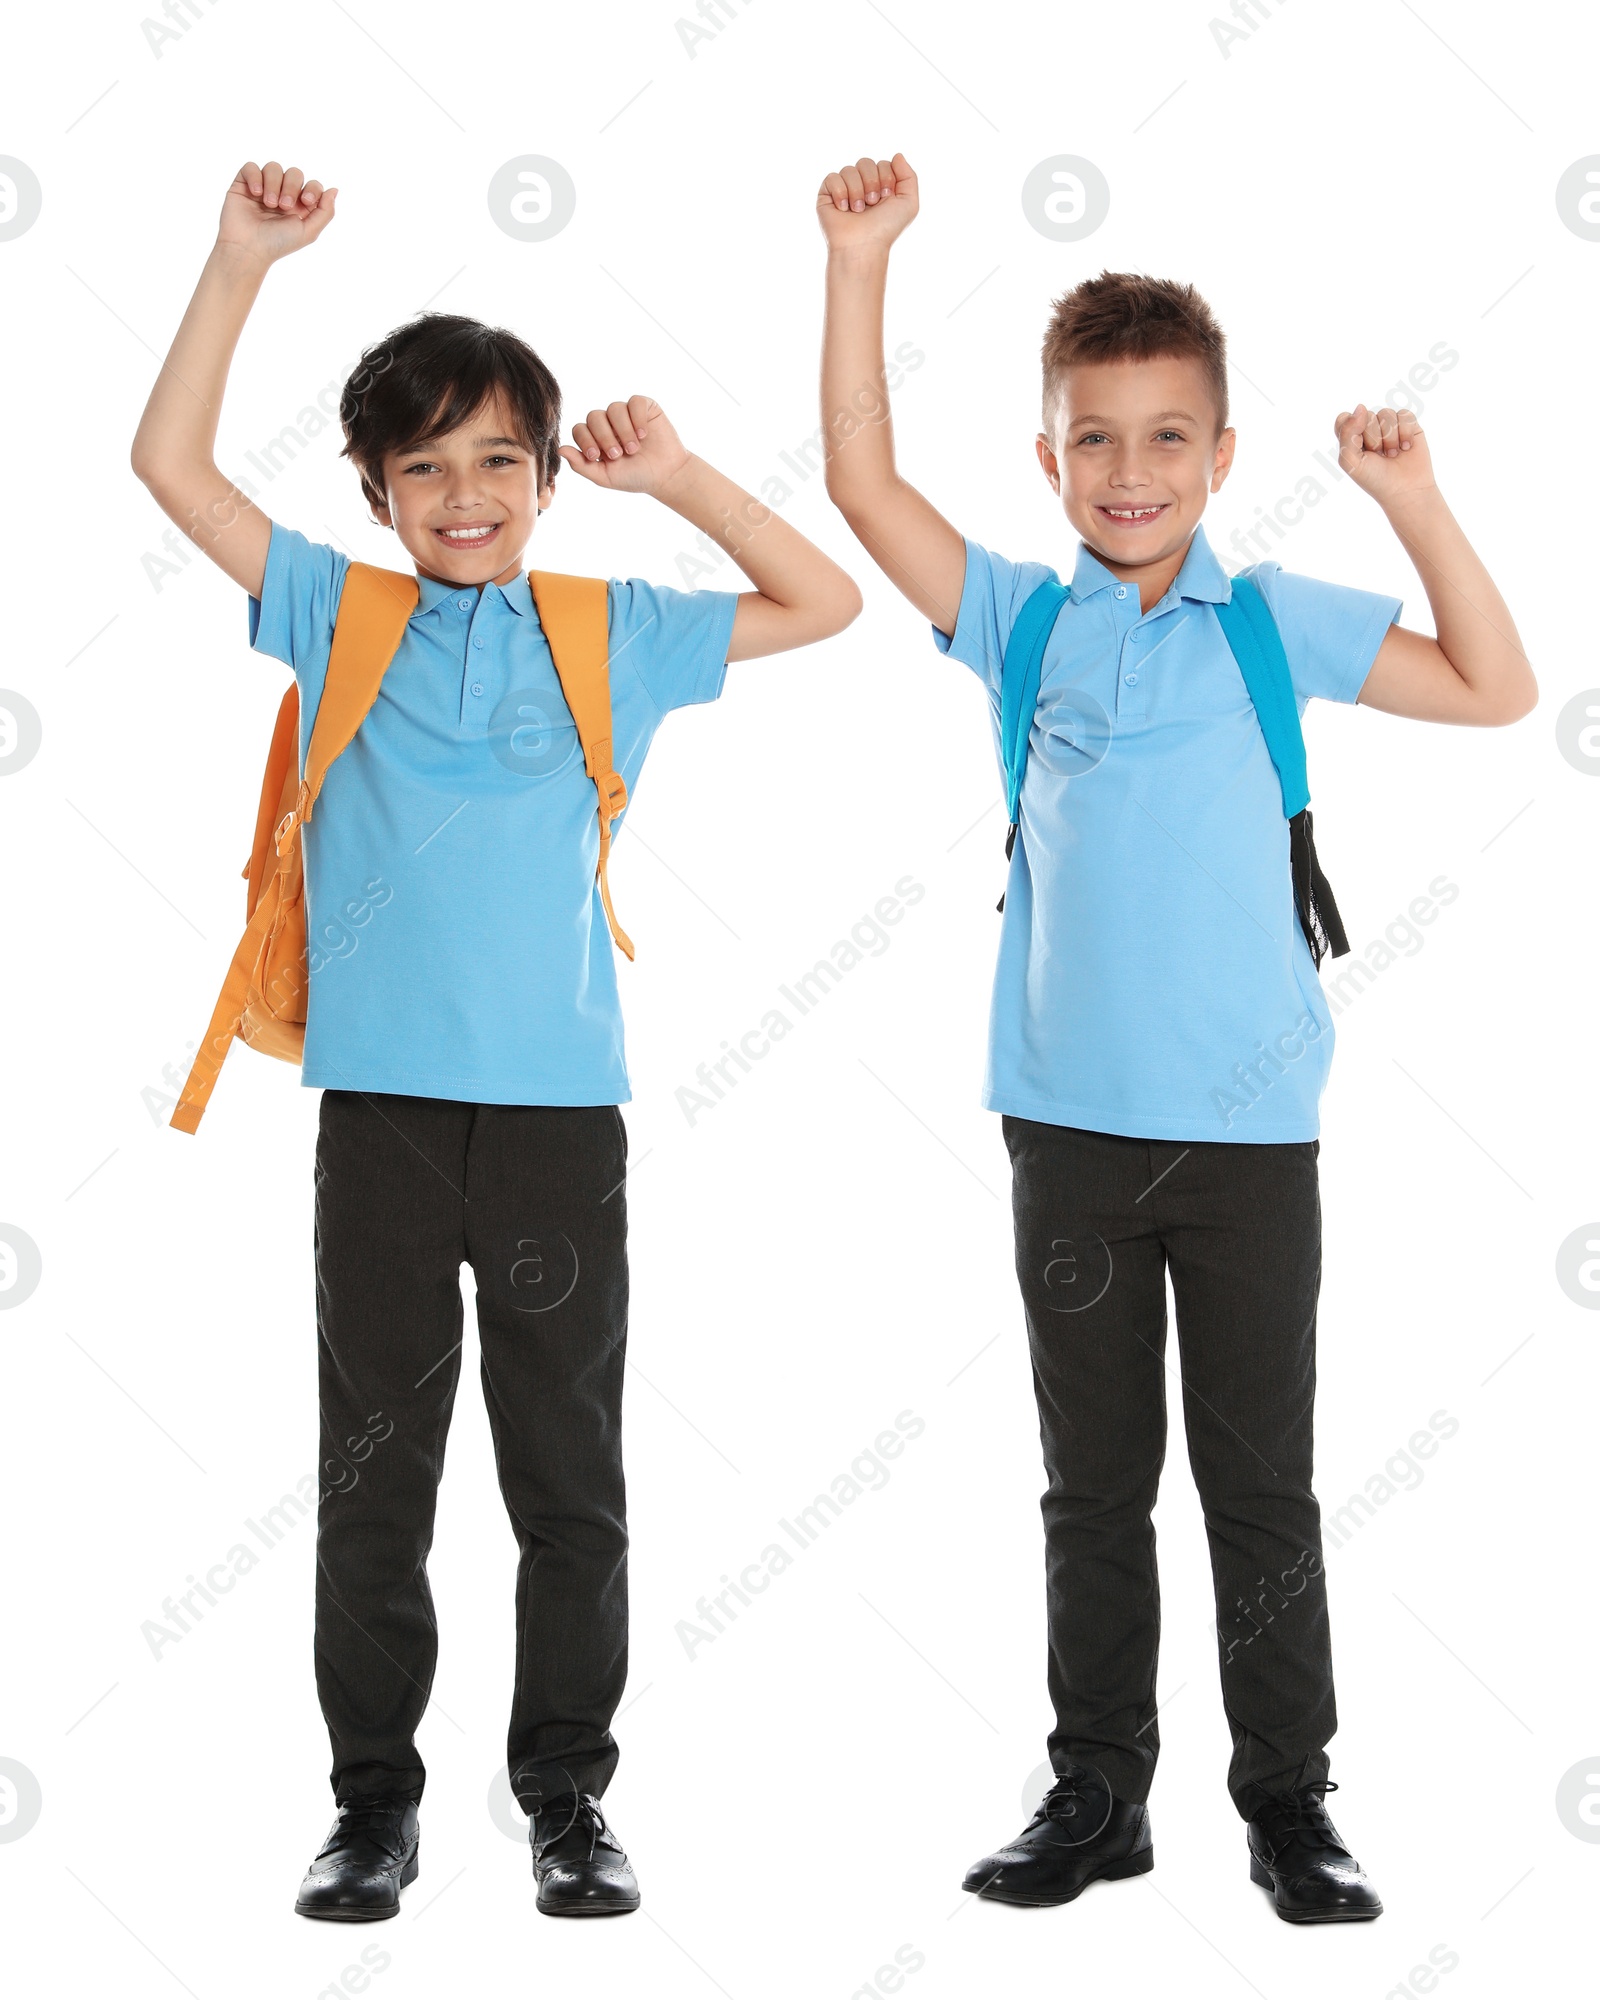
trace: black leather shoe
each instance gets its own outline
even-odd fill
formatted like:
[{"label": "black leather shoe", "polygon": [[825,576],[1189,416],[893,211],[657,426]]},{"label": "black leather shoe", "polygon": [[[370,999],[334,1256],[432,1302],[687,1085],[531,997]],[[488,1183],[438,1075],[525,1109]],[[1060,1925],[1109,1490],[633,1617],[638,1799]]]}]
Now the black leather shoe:
[{"label": "black leather shoe", "polygon": [[1072,1764],[1056,1780],[1017,1839],[974,1865],[963,1880],[963,1889],[988,1899],[1027,1906],[1047,1906],[1070,1902],[1093,1880],[1117,1880],[1148,1872],[1153,1866],[1153,1848],[1147,1807],[1115,1800],[1103,1776],[1094,1766]]},{"label": "black leather shoe", "polygon": [[600,1916],[632,1912],[641,1906],[638,1885],[626,1853],[604,1819],[598,1799],[588,1794],[566,1793],[543,1802],[529,1817],[534,1876],[539,1884],[537,1907],[544,1914],[563,1916]]},{"label": "black leather shoe", "polygon": [[336,1821],[302,1883],[295,1906],[298,1915],[345,1922],[388,1919],[398,1914],[401,1889],[416,1879],[418,1872],[418,1809],[415,1800],[394,1794],[340,1799]]},{"label": "black leather shoe", "polygon": [[1278,1917],[1293,1924],[1372,1920],[1383,1912],[1381,1899],[1339,1836],[1326,1811],[1323,1794],[1339,1787],[1325,1780],[1274,1795],[1258,1787],[1256,1809],[1249,1820],[1247,1833],[1251,1880],[1272,1893]]}]

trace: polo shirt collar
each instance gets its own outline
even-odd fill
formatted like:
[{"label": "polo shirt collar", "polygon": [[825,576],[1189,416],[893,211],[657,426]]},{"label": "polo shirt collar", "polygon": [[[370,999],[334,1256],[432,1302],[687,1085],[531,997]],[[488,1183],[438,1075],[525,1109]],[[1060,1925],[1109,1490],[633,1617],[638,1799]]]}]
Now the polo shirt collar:
[{"label": "polo shirt collar", "polygon": [[525,617],[536,615],[527,570],[520,570],[509,582],[502,586],[491,585],[486,588],[492,590],[497,589],[509,607],[518,614]]},{"label": "polo shirt collar", "polygon": [[[1207,541],[1202,527],[1197,524],[1180,570],[1166,594],[1170,597],[1215,603],[1231,601],[1231,583]],[[1071,583],[1072,597],[1080,601],[1103,589],[1115,586],[1118,580],[1085,545],[1080,543]]]},{"label": "polo shirt collar", "polygon": [[[421,616],[437,610],[461,594],[476,596],[477,592],[471,587],[466,591],[436,579],[419,575],[417,579],[419,590],[418,608],[414,616]],[[505,586],[485,585],[485,592],[497,592],[512,610],[523,616],[532,616],[535,610],[526,571],[519,571]]]}]

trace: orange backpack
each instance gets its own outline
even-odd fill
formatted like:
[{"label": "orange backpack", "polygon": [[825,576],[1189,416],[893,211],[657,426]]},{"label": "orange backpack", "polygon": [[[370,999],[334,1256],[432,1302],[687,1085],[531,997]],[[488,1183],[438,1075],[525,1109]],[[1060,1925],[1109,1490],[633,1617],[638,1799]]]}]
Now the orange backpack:
[{"label": "orange backpack", "polygon": [[[208,1028],[169,1123],[182,1132],[195,1133],[233,1040],[295,1064],[302,1061],[308,988],[301,828],[310,819],[328,770],[354,737],[370,709],[419,599],[417,577],[356,563],[346,572],[324,685],[301,778],[298,768],[298,687],[291,683],[280,706],[265,769],[250,860],[242,872],[247,884],[247,924],[226,975]],[[600,840],[597,876],[611,936],[630,961],[635,950],[614,916],[607,877],[612,821],[628,803],[625,783],[613,767],[606,580],[534,571],[528,574],[538,616],[584,751],[585,770],[597,785]]]}]

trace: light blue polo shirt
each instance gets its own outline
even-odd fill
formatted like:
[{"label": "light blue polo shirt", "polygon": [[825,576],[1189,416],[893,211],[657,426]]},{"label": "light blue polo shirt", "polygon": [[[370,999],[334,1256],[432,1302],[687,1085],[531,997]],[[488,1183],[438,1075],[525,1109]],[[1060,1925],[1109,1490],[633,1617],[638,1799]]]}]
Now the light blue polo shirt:
[{"label": "light blue polo shirt", "polygon": [[[596,795],[525,576],[476,592],[419,577],[420,601],[359,734],[332,767],[304,835],[310,982],[302,1080],[305,1085],[502,1104],[609,1105],[630,1099],[613,947],[596,883],[599,837]],[[632,794],[656,728],[670,710],[721,694],[737,595],[611,580],[608,589],[614,762]],[[274,524],[260,601],[250,600],[251,645],[292,667],[300,690],[302,763],[322,691],[348,558]]]},{"label": "light blue polo shirt", "polygon": [[[1331,1014],[1295,911],[1280,786],[1251,702],[1212,606],[1230,600],[1232,584],[1198,528],[1171,589],[1149,610],[1080,543],[1071,589],[1045,653],[1001,930],[983,1103],[990,1109],[1037,1121],[1150,1138],[1283,1143],[1314,1139],[1334,1038]],[[1302,714],[1311,697],[1354,703],[1401,601],[1289,573],[1268,561],[1250,569],[1279,625]],[[934,628],[935,644],[974,669],[987,687],[998,754],[1003,650],[1017,611],[1048,573],[1040,562],[1014,563],[967,540],[964,586],[953,641]],[[1323,859],[1338,853],[1338,827],[1326,826]]]}]

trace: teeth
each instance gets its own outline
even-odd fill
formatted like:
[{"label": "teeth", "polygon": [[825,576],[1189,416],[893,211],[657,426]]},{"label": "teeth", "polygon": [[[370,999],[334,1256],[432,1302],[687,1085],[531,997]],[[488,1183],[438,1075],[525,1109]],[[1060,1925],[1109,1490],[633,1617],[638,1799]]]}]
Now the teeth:
[{"label": "teeth", "polygon": [[487,526],[459,529],[449,529],[441,531],[445,539],[458,540],[478,540],[486,537],[493,532],[493,527],[499,524],[491,524]]},{"label": "teeth", "polygon": [[1141,509],[1104,509],[1115,518],[1133,520],[1152,518],[1162,510],[1159,506]]}]

